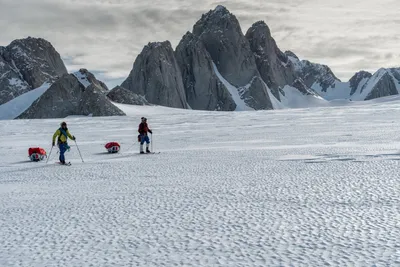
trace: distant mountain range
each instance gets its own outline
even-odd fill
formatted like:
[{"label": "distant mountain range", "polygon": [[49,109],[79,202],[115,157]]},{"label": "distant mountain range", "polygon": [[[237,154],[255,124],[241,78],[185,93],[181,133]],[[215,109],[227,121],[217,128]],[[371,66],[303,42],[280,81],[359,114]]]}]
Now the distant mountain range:
[{"label": "distant mountain range", "polygon": [[[85,115],[102,116],[125,115],[112,102],[141,105],[148,105],[152,104],[185,109],[230,111],[239,110],[255,110],[317,106],[336,99],[359,101],[400,94],[400,68],[381,69],[373,74],[363,71],[358,72],[347,82],[342,82],[336,77],[328,66],[301,60],[291,51],[281,52],[271,34],[269,27],[262,21],[254,23],[244,35],[236,17],[223,6],[218,6],[201,17],[193,27],[192,32],[187,32],[174,51],[169,41],[148,43],[136,58],[132,70],[126,80],[119,86],[110,91],[104,83],[96,79],[93,74],[84,69],[69,75],[59,54],[48,41],[38,38],[28,38],[14,41],[6,47],[0,47],[0,112],[18,105],[10,117],[0,115],[0,118],[53,118],[71,115]],[[24,100],[24,105],[17,103],[19,98]],[[25,94],[36,89],[35,93]]]}]

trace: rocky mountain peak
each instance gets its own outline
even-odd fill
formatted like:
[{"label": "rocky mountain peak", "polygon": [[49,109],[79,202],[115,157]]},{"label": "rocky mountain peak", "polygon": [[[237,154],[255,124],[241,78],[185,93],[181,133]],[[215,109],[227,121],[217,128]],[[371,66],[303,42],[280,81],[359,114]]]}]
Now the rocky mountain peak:
[{"label": "rocky mountain peak", "polygon": [[108,87],[101,81],[97,80],[95,76],[90,72],[86,69],[81,69],[78,71],[73,73],[73,74],[84,87],[86,88],[92,84],[93,84],[103,91],[108,91]]},{"label": "rocky mountain peak", "polygon": [[357,72],[349,81],[351,89],[350,94],[351,95],[353,95],[356,91],[360,83],[363,79],[368,79],[372,77],[372,74],[366,71],[359,71],[361,72]]},{"label": "rocky mountain peak", "polygon": [[181,72],[187,100],[191,108],[202,110],[234,110],[236,106],[227,89],[218,78],[214,70],[213,63],[210,55],[201,41],[198,37],[188,31],[183,37],[176,49],[175,53]]},{"label": "rocky mountain peak", "polygon": [[[113,116],[121,116],[125,115],[122,111],[112,104],[110,100],[106,95],[103,88],[94,83],[89,83],[83,82],[78,78],[76,73],[72,74],[65,74],[54,83],[26,110],[17,118],[26,119],[51,118],[63,118],[70,115]],[[82,75],[92,76],[91,73],[82,69]],[[93,76],[95,82],[97,79]]]},{"label": "rocky mountain peak", "polygon": [[259,75],[255,62],[254,56],[250,48],[250,44],[243,35],[240,25],[236,17],[224,8],[220,7],[210,11],[206,14],[202,16],[200,20],[193,26],[193,34],[199,38],[207,50],[222,76],[234,86],[244,86],[250,82],[254,76]]},{"label": "rocky mountain peak", "polygon": [[261,34],[263,38],[269,38],[271,37],[271,33],[270,29],[266,23],[264,23],[266,22],[262,20],[254,23],[252,25],[248,31],[250,33],[251,31],[253,35],[257,34]]},{"label": "rocky mountain peak", "polygon": [[253,51],[258,70],[262,78],[271,90],[275,97],[279,100],[280,98],[279,93],[279,89],[282,89],[286,85],[291,85],[296,76],[292,66],[289,61],[288,56],[283,53],[278,47],[271,35],[270,29],[264,21],[258,21],[249,28],[245,35],[250,44],[251,50]]},{"label": "rocky mountain peak", "polygon": [[29,84],[31,88],[37,88],[46,82],[51,84],[64,74],[67,74],[67,70],[59,54],[51,44],[51,43],[41,38],[37,38],[27,37],[29,38],[15,40],[8,45],[3,53],[3,57],[21,76],[21,78]]},{"label": "rocky mountain peak", "polygon": [[215,9],[211,10],[207,13],[202,15],[202,19],[205,18],[210,17],[219,18],[217,17],[221,18],[225,17],[226,18],[230,17],[232,15],[226,7],[222,5],[217,5]]},{"label": "rocky mountain peak", "polygon": [[169,41],[162,42],[152,42],[145,46],[134,62],[133,68],[127,79],[120,85],[136,94],[144,96],[150,103],[160,105],[181,108],[187,108],[186,98],[182,78],[181,72],[175,57],[174,52]]},{"label": "rocky mountain peak", "polygon": [[297,55],[293,52],[289,50],[284,52],[286,56],[287,55],[289,57],[291,57],[295,59],[300,61],[300,60]]}]

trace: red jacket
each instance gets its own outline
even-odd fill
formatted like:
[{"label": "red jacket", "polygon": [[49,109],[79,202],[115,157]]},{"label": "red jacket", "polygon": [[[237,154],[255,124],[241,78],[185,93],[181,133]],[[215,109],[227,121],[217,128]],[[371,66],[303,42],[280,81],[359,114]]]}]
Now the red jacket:
[{"label": "red jacket", "polygon": [[143,122],[139,124],[139,127],[138,132],[142,135],[147,135],[148,132],[152,133],[152,132],[148,127],[147,123],[145,122]]}]

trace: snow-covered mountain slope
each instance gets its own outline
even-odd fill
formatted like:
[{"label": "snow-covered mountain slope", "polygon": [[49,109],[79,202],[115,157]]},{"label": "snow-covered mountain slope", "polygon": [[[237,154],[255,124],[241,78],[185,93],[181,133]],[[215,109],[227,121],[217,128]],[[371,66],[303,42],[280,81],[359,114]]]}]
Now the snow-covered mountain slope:
[{"label": "snow-covered mountain slope", "polygon": [[282,90],[284,94],[281,93],[280,99],[283,106],[289,108],[305,108],[318,107],[329,106],[329,102],[321,97],[314,95],[309,95],[301,93],[298,89],[287,85]]},{"label": "snow-covered mountain slope", "polygon": [[45,83],[52,83],[67,72],[66,68],[60,56],[53,46],[46,40],[39,38],[29,38],[15,40],[5,47],[0,47],[0,104],[6,103],[14,98],[40,86]]},{"label": "snow-covered mountain slope", "polygon": [[23,94],[11,100],[4,104],[0,105],[0,120],[11,120],[17,117],[30,107],[34,101],[36,101],[41,95],[45,93],[50,86],[50,84],[46,83],[40,87]]},{"label": "snow-covered mountain slope", "polygon": [[[26,119],[64,117],[71,115],[82,115],[103,116],[124,115],[124,113],[113,105],[110,98],[106,95],[109,93],[107,86],[102,82],[96,79],[94,75],[85,69],[82,69],[69,75],[65,75],[59,79],[53,84],[46,83],[39,88],[33,90],[21,95],[6,103],[0,106],[0,120],[8,120],[18,118]],[[149,104],[144,100],[133,94],[134,97],[138,97],[137,104]],[[115,101],[121,99],[114,96]]]},{"label": "snow-covered mountain slope", "polygon": [[[380,266],[396,266],[400,264],[398,255],[399,217],[398,204],[400,200],[399,179],[400,141],[387,136],[397,136],[400,131],[400,100],[382,104],[375,102],[359,102],[347,107],[318,108],[310,112],[306,109],[247,112],[213,112],[175,109],[159,107],[118,105],[128,117],[74,118],[66,119],[70,132],[75,135],[85,163],[81,162],[75,143],[70,141],[71,149],[66,155],[72,166],[66,167],[55,164],[58,155],[55,147],[48,164],[28,162],[27,151],[29,147],[39,146],[49,150],[52,135],[59,126],[61,119],[1,121],[0,129],[0,143],[0,266],[228,266]],[[135,133],[141,116],[146,116],[153,131],[154,150],[162,152],[157,155],[140,155]],[[107,154],[103,144],[110,141],[120,142],[122,149],[120,154]]]},{"label": "snow-covered mountain slope", "polygon": [[359,88],[357,90],[352,96],[352,100],[367,100],[384,96],[395,95],[399,94],[400,84],[400,77],[395,74],[400,74],[399,69],[380,69],[370,78],[364,82],[364,84]]},{"label": "snow-covered mountain slope", "polygon": [[108,91],[107,87],[101,82],[96,79],[95,76],[85,69],[81,69],[80,71],[72,74],[62,76],[38,99],[25,111],[17,118],[22,119],[64,118],[71,115],[96,116],[121,116],[125,115],[124,113],[112,104],[110,100],[106,95]]},{"label": "snow-covered mountain slope", "polygon": [[291,52],[286,52],[290,61],[299,77],[302,78],[305,84],[327,100],[344,99],[350,99],[354,101],[362,101],[382,97],[399,94],[400,84],[400,68],[380,69],[375,73],[373,75],[364,71],[358,72],[347,82],[342,82],[334,76],[331,70],[327,66],[310,62],[306,60],[300,60]]}]

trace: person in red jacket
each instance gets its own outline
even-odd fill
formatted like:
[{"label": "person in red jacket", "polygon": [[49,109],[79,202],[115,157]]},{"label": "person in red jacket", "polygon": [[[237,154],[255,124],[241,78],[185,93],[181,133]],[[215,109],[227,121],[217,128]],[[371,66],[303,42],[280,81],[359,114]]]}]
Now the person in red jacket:
[{"label": "person in red jacket", "polygon": [[148,138],[148,133],[152,134],[152,132],[149,128],[147,123],[147,119],[144,117],[141,118],[141,124],[140,122],[138,130],[140,137],[140,153],[143,154],[144,154],[143,147],[145,141],[146,143],[146,153],[150,153],[149,147],[150,141],[149,136]]}]

